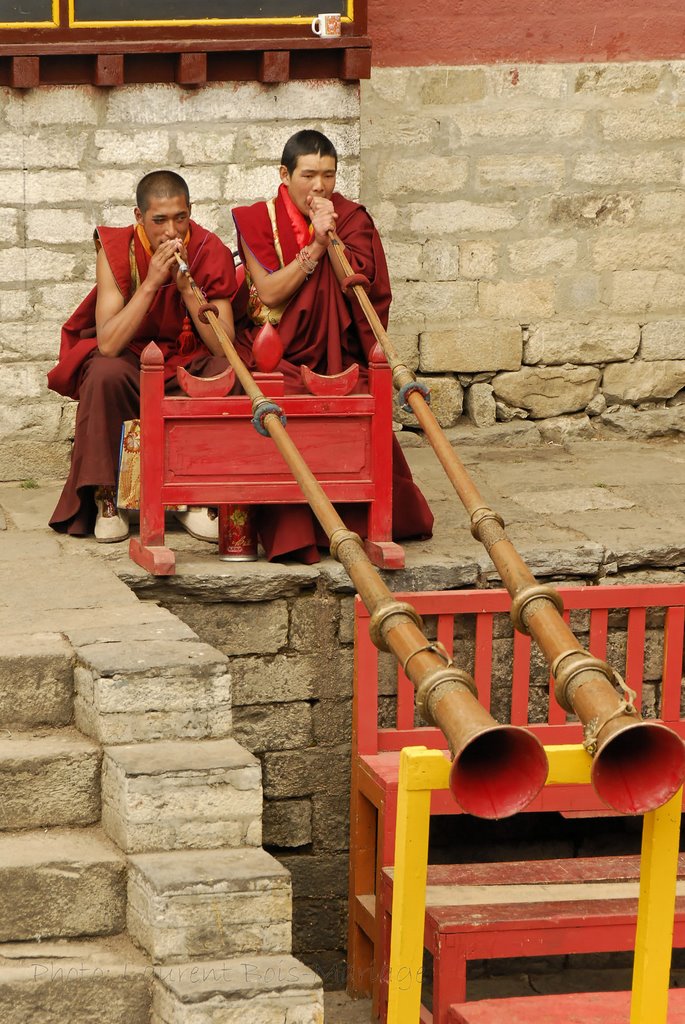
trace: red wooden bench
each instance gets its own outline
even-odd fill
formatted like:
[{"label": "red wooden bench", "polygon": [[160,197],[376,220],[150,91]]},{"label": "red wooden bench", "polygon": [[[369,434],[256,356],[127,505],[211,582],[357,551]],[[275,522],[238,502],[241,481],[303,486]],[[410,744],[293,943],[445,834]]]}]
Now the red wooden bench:
[{"label": "red wooden bench", "polygon": [[[384,966],[382,939],[382,869],[393,863],[399,755],[403,746],[420,745],[445,750],[445,739],[437,729],[414,724],[414,689],[398,667],[392,685],[379,688],[379,654],[368,633],[369,616],[359,599],[355,606],[356,625],[349,890],[348,989],[354,995],[374,993],[374,1010],[379,1011],[380,984]],[[657,710],[661,718],[683,737],[685,725],[681,720],[681,687],[685,614],[685,585],[651,585],[561,588],[567,621],[572,614],[586,611],[587,646],[594,656],[606,659],[610,636],[610,615],[618,609],[626,609],[625,664],[614,664],[637,694],[638,707],[642,703],[647,616],[651,609],[663,609],[663,669]],[[474,621],[472,663],[464,665],[474,674],[481,703],[489,709],[496,680],[493,665],[493,640],[496,617],[508,615],[511,600],[505,590],[480,590],[396,595],[411,602],[424,618],[435,617],[434,634],[457,660],[464,643],[454,638],[461,622]],[[515,632],[511,643],[511,678],[505,681],[511,692],[510,722],[529,727],[546,745],[583,742],[580,724],[569,720],[553,699],[549,700],[544,722],[529,722],[531,638]],[[527,810],[594,815],[608,813],[590,785],[545,787]],[[449,791],[435,791],[431,798],[431,814],[460,813]],[[393,724],[385,729],[379,723],[379,707],[385,691],[398,695]]]},{"label": "red wooden bench", "polygon": [[[231,383],[198,380],[180,371],[179,383],[193,395],[169,396],[164,395],[162,354],[154,342],[144,350],[141,360],[141,483],[140,538],[130,540],[130,557],[156,576],[175,572],[175,556],[164,543],[164,509],[166,505],[280,504],[305,503],[306,499],[272,440],[259,434],[252,424],[252,402],[244,395],[225,395]],[[404,550],[392,540],[392,373],[378,345],[369,354],[369,393],[343,393],[355,380],[352,368],[336,378],[302,372],[309,394],[285,395],[282,373],[254,373],[263,392],[280,406],[287,418],[288,432],[332,502],[363,503],[368,507],[366,551],[372,562],[380,567],[397,568],[404,566]]]},{"label": "red wooden bench", "polygon": [[[602,992],[600,993],[564,994],[485,1000],[454,1006],[450,1010],[447,1024],[531,1024],[531,1020],[538,1024],[629,1024],[631,992]],[[668,1024],[685,1024],[685,989],[672,989],[669,994]]]},{"label": "red wooden bench", "polygon": [[[422,1007],[422,1023],[448,1024],[451,1004],[465,1002],[467,962],[473,959],[557,955],[634,949],[640,872],[640,856],[625,856],[459,865],[436,865],[428,867],[424,943],[433,958],[433,1013]],[[384,963],[389,963],[390,943],[390,909],[392,905],[392,868],[384,868],[382,884]],[[673,945],[685,946],[685,895],[677,900]],[[387,1007],[387,978],[382,978],[380,992],[380,1018],[384,1021]],[[679,878],[685,878],[685,854],[679,858]]]}]

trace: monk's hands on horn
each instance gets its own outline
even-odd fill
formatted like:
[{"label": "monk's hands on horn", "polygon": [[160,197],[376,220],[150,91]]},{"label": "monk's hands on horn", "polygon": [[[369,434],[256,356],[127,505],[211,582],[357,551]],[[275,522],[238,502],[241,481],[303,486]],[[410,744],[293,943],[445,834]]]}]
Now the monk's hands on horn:
[{"label": "monk's hands on horn", "polygon": [[174,277],[178,286],[180,285],[176,255],[177,253],[186,259],[185,250],[180,239],[167,239],[159,245],[152,256],[147,276],[148,281],[156,289],[169,282],[170,277]]},{"label": "monk's hands on horn", "polygon": [[307,201],[311,223],[313,228],[315,241],[325,249],[329,245],[331,232],[335,232],[337,217],[333,204],[330,200],[320,196],[308,196]]}]

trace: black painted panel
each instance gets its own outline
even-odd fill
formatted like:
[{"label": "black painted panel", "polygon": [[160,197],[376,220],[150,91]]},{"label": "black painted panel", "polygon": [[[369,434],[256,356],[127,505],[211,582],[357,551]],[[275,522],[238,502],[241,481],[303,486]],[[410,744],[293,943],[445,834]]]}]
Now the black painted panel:
[{"label": "black painted panel", "polygon": [[[75,0],[75,22],[128,22],[193,20],[198,21],[208,18],[231,20],[236,19],[262,19],[268,22],[277,18],[312,17],[321,12],[346,14],[350,0],[119,0],[115,3],[107,3],[102,0]],[[49,2],[40,4],[38,0],[20,0],[19,6],[34,7],[49,7]],[[5,4],[0,0],[0,10]],[[18,6],[9,2],[8,7]]]}]

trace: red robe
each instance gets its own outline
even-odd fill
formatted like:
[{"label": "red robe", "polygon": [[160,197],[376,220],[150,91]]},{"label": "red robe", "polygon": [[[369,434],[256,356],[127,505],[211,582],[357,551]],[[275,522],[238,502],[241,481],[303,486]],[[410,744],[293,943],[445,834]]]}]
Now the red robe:
[{"label": "red robe", "polygon": [[[197,375],[212,376],[226,367],[226,359],[212,355],[196,333],[183,330],[186,310],[175,282],[171,281],[159,289],[134,338],[119,357],[107,358],[98,353],[95,332],[96,287],[91,291],[63,327],[59,362],[48,374],[49,387],[59,393],[79,400],[70,472],[50,523],[55,530],[81,536],[92,531],[95,518],[93,491],[97,485],[114,486],[117,478],[121,422],[139,416],[140,353],[152,339],[164,353],[166,390],[176,390],[176,366],[184,365]],[[232,253],[215,235],[191,221],[187,250],[190,272],[209,300],[231,298],[237,286]],[[125,228],[99,228],[97,233],[121,294],[127,302],[132,294],[130,246],[133,237],[137,271],[141,282],[146,277],[151,259],[133,226]]]},{"label": "red robe", "polygon": [[[196,334],[192,346],[181,354],[178,343],[186,311],[175,283],[171,281],[160,288],[128,349],[139,356],[150,341],[154,340],[163,351],[165,362],[165,380],[175,377],[177,368],[207,354],[207,348]],[[65,397],[78,398],[81,368],[88,355],[98,347],[95,332],[95,313],[97,290],[95,286],[63,326],[58,364],[48,374],[48,387]],[[191,220],[187,251],[190,272],[208,300],[231,298],[237,287],[232,253],[216,236]],[[131,298],[130,242],[133,236],[135,258],[141,282],[147,277],[150,259],[133,225],[123,228],[98,227],[96,235],[103,247],[118,287],[126,302]]]},{"label": "red robe", "polygon": [[[355,362],[360,365],[359,391],[366,391],[368,355],[376,340],[355,297],[344,297],[327,254],[321,257],[316,268],[289,301],[277,327],[285,352],[278,369],[284,374],[287,393],[304,393],[299,366],[306,365],[319,374],[337,374]],[[336,229],[353,270],[366,276],[371,285],[369,296],[383,324],[387,328],[391,291],[388,269],[380,237],[366,209],[335,192],[331,197],[337,216]],[[297,549],[300,558],[309,562],[318,560],[316,544],[326,545],[326,538],[306,506],[268,506],[259,514],[259,532],[268,557],[274,558]],[[397,539],[432,535],[433,515],[414,481],[401,449],[395,437],[393,449],[393,536]],[[247,249],[270,274],[280,268],[266,202],[232,210],[243,260]],[[276,221],[285,266],[291,262],[303,244],[296,235],[302,225],[293,223],[283,198],[283,185],[275,201]],[[337,508],[349,527],[365,537],[366,513],[357,504]],[[249,367],[255,368],[250,345],[259,327],[238,331],[236,346]]]}]

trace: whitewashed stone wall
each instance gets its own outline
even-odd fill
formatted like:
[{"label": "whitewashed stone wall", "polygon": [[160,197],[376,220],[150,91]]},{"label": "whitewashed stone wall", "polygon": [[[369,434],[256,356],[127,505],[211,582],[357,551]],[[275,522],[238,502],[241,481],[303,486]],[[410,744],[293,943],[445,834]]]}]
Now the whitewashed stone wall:
[{"label": "whitewashed stone wall", "polygon": [[[445,427],[455,425],[463,411],[478,426],[521,416],[539,420],[574,414],[574,430],[589,437],[599,429],[664,432],[685,428],[681,402],[685,402],[685,63],[652,63],[375,69],[369,82],[362,83],[362,198],[377,219],[386,245],[394,288],[392,332],[407,360],[433,386],[436,413]],[[654,431],[655,415],[663,429]]]},{"label": "whitewashed stone wall", "polygon": [[94,280],[93,228],[98,224],[124,225],[132,222],[135,185],[144,172],[161,167],[176,169],[189,181],[196,219],[235,246],[230,207],[274,195],[282,146],[289,135],[303,127],[318,127],[334,139],[341,155],[340,187],[355,199],[359,191],[359,89],[353,85],[293,82],[276,86],[227,83],[187,91],[171,85],[125,87],[114,91],[89,87],[53,87],[27,91],[0,89],[0,371],[3,383],[0,395],[0,480],[66,476],[76,405],[48,392],[44,375],[57,359],[61,324],[86,294]]}]

